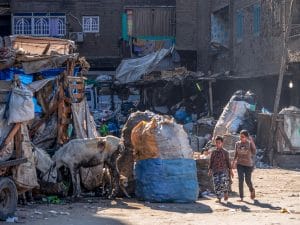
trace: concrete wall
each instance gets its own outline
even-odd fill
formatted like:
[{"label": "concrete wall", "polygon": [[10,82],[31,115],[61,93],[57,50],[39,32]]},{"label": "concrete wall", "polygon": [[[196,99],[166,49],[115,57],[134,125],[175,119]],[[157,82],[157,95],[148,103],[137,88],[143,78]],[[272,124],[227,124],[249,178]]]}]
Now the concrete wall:
[{"label": "concrete wall", "polygon": [[124,4],[126,5],[141,6],[175,6],[176,4],[176,0],[124,0]]},{"label": "concrete wall", "polygon": [[212,2],[211,11],[214,12],[219,10],[229,5],[229,0],[211,0]]},{"label": "concrete wall", "polygon": [[185,54],[188,52],[197,52],[197,66],[196,70],[207,72],[210,63],[209,54],[210,28],[210,14],[211,2],[206,0],[176,0],[176,48],[180,52],[184,52],[181,57],[184,55],[185,57],[189,57],[189,54]]},{"label": "concrete wall", "polygon": [[196,32],[198,27],[197,22],[197,5],[198,7],[197,1],[193,0],[177,0],[176,3],[176,48],[179,50],[192,50],[196,51],[197,49],[198,32]]},{"label": "concrete wall", "polygon": [[[282,39],[281,24],[277,23],[274,14],[274,9],[280,7],[280,1],[252,0],[246,0],[244,1],[234,1],[233,12],[233,53],[233,70],[237,76],[250,76],[273,75],[279,73],[280,61],[282,49]],[[254,34],[253,27],[253,4],[261,4],[261,23],[259,35]],[[241,40],[237,40],[236,33],[236,29],[237,23],[236,14],[238,10],[242,11],[244,15],[243,36]]]}]

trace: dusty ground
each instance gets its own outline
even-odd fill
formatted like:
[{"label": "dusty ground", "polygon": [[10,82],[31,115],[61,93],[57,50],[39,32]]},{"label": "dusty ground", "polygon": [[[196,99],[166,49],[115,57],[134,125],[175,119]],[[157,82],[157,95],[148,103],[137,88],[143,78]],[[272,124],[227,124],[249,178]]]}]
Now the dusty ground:
[{"label": "dusty ground", "polygon": [[[300,225],[300,170],[266,169],[256,169],[254,172],[254,183],[256,188],[257,198],[257,202],[253,203],[248,196],[243,203],[237,202],[238,197],[235,192],[231,198],[228,206],[216,203],[210,198],[202,198],[194,204],[155,204],[139,202],[134,200],[126,200],[118,199],[113,201],[96,199],[85,199],[81,202],[63,205],[45,205],[35,204],[24,207],[19,207],[17,214],[20,220],[29,225],[48,225],[52,224],[67,225],[97,225],[101,224],[110,225],[125,225],[130,224],[134,225],[179,224],[203,224],[210,225],[237,224],[241,225],[245,224],[274,225]],[[237,192],[237,179],[235,176],[234,181],[233,190]],[[49,212],[53,210],[57,212]]]}]

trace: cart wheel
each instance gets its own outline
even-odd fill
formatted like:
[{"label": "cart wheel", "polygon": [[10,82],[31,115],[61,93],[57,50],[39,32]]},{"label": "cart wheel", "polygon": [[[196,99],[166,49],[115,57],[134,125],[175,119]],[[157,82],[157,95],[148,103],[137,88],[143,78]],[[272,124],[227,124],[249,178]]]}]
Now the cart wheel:
[{"label": "cart wheel", "polygon": [[13,181],[10,179],[6,177],[2,177],[1,179],[0,177],[0,220],[6,220],[9,216],[13,216],[16,210],[17,204],[17,190],[15,185]]}]

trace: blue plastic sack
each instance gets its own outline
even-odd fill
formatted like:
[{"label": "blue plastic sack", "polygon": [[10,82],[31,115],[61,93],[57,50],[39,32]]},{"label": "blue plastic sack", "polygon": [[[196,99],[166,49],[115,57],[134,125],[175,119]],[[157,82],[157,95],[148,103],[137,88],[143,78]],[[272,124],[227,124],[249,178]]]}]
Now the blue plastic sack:
[{"label": "blue plastic sack", "polygon": [[38,103],[36,98],[34,97],[33,96],[34,109],[35,113],[42,113],[42,109],[40,105]]},{"label": "blue plastic sack", "polygon": [[182,122],[184,122],[187,116],[188,116],[185,110],[181,109],[180,109],[176,111],[174,117],[177,121]]},{"label": "blue plastic sack", "polygon": [[138,199],[151,202],[164,202],[187,203],[196,201],[198,199],[199,187],[197,176],[196,162],[192,159],[147,159],[143,160],[137,161],[135,168],[136,186],[136,195]]}]

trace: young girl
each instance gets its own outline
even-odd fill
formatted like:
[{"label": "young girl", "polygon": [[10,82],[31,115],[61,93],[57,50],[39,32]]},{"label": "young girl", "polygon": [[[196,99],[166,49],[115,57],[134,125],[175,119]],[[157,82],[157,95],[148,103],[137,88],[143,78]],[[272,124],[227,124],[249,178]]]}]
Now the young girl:
[{"label": "young girl", "polygon": [[231,167],[229,159],[229,154],[223,147],[223,139],[221,136],[217,136],[216,139],[216,145],[217,149],[216,150],[212,152],[209,165],[209,171],[208,175],[213,177],[213,181],[216,197],[217,195],[217,202],[221,203],[222,194],[224,197],[224,201],[227,202],[228,198],[229,184],[230,178],[229,180],[229,175],[233,177],[233,173]]},{"label": "young girl", "polygon": [[236,142],[235,149],[235,154],[233,163],[237,165],[238,178],[239,182],[239,189],[240,201],[243,201],[244,195],[244,191],[243,186],[244,182],[244,178],[245,180],[250,192],[250,195],[251,199],[255,199],[255,191],[251,178],[252,173],[254,166],[254,159],[256,152],[256,147],[252,139],[249,135],[248,131],[244,130],[243,129],[240,133],[240,141]]}]

